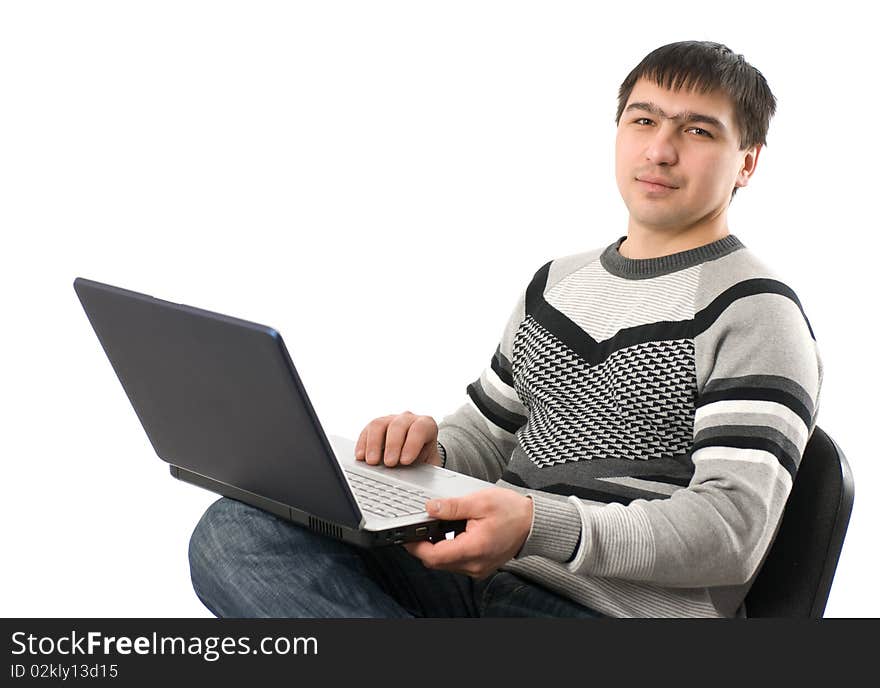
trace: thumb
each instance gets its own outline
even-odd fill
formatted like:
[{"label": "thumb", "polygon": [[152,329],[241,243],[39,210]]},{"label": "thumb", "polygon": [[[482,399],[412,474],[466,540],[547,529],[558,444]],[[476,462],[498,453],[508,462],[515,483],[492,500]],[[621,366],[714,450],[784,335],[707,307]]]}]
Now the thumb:
[{"label": "thumb", "polygon": [[427,511],[432,516],[449,520],[464,519],[468,518],[474,515],[474,505],[470,495],[430,500],[427,504]]}]

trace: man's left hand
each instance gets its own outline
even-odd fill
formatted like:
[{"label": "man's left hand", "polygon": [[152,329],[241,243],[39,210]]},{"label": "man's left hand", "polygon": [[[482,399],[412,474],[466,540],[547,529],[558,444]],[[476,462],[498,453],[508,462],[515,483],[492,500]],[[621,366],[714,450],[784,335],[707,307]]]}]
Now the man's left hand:
[{"label": "man's left hand", "polygon": [[533,517],[533,500],[510,489],[493,487],[459,497],[430,500],[426,507],[429,515],[445,520],[467,519],[466,531],[449,540],[441,540],[435,543],[424,541],[403,544],[409,553],[420,559],[427,568],[447,570],[468,575],[478,579],[484,578],[515,556],[521,549],[530,531]]}]

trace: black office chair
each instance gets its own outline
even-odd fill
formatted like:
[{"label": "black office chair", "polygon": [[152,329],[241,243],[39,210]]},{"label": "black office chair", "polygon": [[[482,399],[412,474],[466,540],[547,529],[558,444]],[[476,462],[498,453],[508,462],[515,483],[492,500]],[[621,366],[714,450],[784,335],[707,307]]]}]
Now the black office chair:
[{"label": "black office chair", "polygon": [[746,597],[746,615],[750,617],[822,618],[852,511],[854,494],[854,484],[851,470],[842,450],[823,430],[816,426],[805,448],[776,538]]}]

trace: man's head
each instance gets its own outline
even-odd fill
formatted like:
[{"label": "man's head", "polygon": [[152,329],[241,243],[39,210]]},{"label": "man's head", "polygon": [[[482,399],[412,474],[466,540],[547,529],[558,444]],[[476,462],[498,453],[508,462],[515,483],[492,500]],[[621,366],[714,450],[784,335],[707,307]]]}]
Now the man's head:
[{"label": "man's head", "polygon": [[[619,188],[633,221],[655,228],[690,226],[722,215],[739,187],[747,185],[766,137],[770,119],[775,112],[776,100],[761,73],[724,45],[702,41],[684,41],[663,46],[648,54],[621,84],[618,95],[616,153],[616,175]],[[661,192],[639,181],[639,177],[658,178],[677,188]]]}]

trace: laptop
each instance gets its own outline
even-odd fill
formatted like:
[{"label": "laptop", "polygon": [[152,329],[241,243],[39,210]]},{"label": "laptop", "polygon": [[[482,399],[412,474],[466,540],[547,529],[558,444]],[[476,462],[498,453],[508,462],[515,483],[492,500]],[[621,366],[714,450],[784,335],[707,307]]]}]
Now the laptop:
[{"label": "laptop", "polygon": [[345,437],[325,434],[280,334],[274,328],[78,277],[73,288],[158,457],[168,463],[174,478],[252,505],[328,536],[366,548],[423,540],[436,541],[463,531],[467,521],[440,521],[425,512],[425,501],[434,497],[461,496],[493,485],[487,482],[429,464],[390,467],[369,465],[354,458],[355,442]]}]

